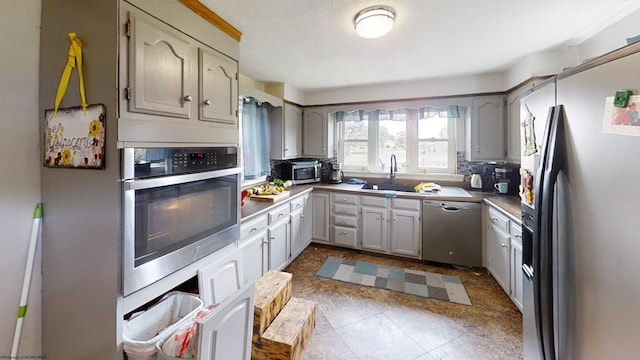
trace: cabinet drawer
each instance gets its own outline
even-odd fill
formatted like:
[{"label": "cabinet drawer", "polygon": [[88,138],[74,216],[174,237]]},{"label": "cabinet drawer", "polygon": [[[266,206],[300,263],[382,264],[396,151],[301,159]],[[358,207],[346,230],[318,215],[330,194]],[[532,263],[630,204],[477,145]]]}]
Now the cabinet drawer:
[{"label": "cabinet drawer", "polygon": [[386,207],[387,205],[387,198],[381,197],[366,196],[362,196],[361,199],[361,205],[364,206],[382,207]]},{"label": "cabinet drawer", "polygon": [[298,210],[302,210],[304,206],[304,202],[305,198],[301,196],[293,200],[291,200],[290,205],[290,211],[293,212]]},{"label": "cabinet drawer", "polygon": [[510,231],[511,235],[512,242],[514,242],[518,244],[521,249],[522,245],[522,231],[521,224],[514,221],[511,221]]},{"label": "cabinet drawer", "polygon": [[509,233],[510,229],[510,221],[508,217],[495,208],[489,207],[488,210],[488,219],[489,223],[493,224],[497,229],[506,233]]},{"label": "cabinet drawer", "polygon": [[357,203],[358,197],[357,195],[353,195],[340,193],[332,193],[332,200],[334,203],[349,204],[356,205]]},{"label": "cabinet drawer", "polygon": [[332,218],[333,221],[332,224],[338,226],[350,227],[354,228],[357,227],[357,217],[353,216],[338,215],[334,215]]},{"label": "cabinet drawer", "polygon": [[268,213],[269,224],[272,224],[280,220],[287,219],[290,212],[289,208],[289,204],[286,205],[282,206],[281,206],[273,210]]},{"label": "cabinet drawer", "polygon": [[394,198],[392,199],[391,200],[391,207],[394,209],[402,209],[418,211],[420,210],[421,202],[420,200],[410,199],[404,199]]},{"label": "cabinet drawer", "polygon": [[357,206],[353,205],[335,204],[333,204],[333,214],[348,215],[356,216],[358,212],[358,210]]},{"label": "cabinet drawer", "polygon": [[265,230],[268,225],[268,220],[266,216],[262,216],[246,223],[242,223],[241,226],[240,237],[241,241],[246,239],[251,236]]},{"label": "cabinet drawer", "polygon": [[349,228],[337,226],[332,227],[333,235],[334,245],[349,247],[356,248],[357,246],[357,228]]}]

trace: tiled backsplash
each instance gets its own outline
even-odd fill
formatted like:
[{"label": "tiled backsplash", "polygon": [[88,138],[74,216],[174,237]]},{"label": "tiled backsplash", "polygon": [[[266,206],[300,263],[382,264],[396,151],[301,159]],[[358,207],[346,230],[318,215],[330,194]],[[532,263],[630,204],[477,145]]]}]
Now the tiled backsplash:
[{"label": "tiled backsplash", "polygon": [[331,161],[336,159],[322,158],[295,158],[297,159],[283,160],[271,160],[271,174],[270,178],[273,179],[277,178],[281,179],[285,178],[281,171],[282,169],[282,164],[287,162],[294,161],[310,161],[317,160],[321,165],[321,182],[328,182],[330,166]]},{"label": "tiled backsplash", "polygon": [[[477,161],[466,161],[464,151],[457,151],[457,173],[465,176],[465,182],[468,184],[471,174],[477,173],[481,175],[483,187],[483,191],[493,191],[494,180],[492,177],[493,170],[499,167],[512,169],[517,175],[519,172],[520,164],[513,163]],[[286,177],[281,172],[282,168],[280,164],[291,161],[309,161],[316,160],[322,164],[321,171],[321,182],[328,182],[330,163],[336,159],[324,158],[298,158],[289,160],[271,160],[271,174],[270,179],[278,178],[282,179]],[[521,184],[518,183],[513,191]],[[519,180],[519,176],[514,177]]]},{"label": "tiled backsplash", "polygon": [[[479,174],[482,179],[483,191],[493,191],[494,180],[492,175],[495,168],[506,168],[511,169],[515,174],[519,174],[520,164],[515,163],[501,162],[473,161],[467,161],[465,158],[465,151],[457,151],[457,173],[465,175],[465,180],[469,179],[471,174]],[[518,175],[513,177],[518,181],[510,190],[510,192],[518,191],[517,190],[520,184],[520,176]]]}]

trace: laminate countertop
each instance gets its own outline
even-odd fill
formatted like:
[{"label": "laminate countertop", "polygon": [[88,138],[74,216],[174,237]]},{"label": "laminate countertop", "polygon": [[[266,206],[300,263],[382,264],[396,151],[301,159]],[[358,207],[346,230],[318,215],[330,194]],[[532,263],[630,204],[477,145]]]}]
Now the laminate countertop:
[{"label": "laminate countertop", "polygon": [[[337,184],[316,183],[307,185],[296,185],[286,188],[290,193],[289,197],[276,202],[259,201],[248,198],[245,199],[245,204],[241,209],[241,217],[244,222],[267,212],[272,208],[297,197],[314,190],[319,191],[344,192],[372,196],[390,196],[387,191],[362,189],[362,185],[356,185],[343,183]],[[392,197],[417,199],[421,200],[428,199],[435,199],[446,201],[483,202],[500,210],[513,219],[519,222],[521,221],[521,209],[520,198],[517,196],[503,196],[488,192],[481,192],[465,189],[472,197],[463,197],[432,195],[423,193],[401,192],[393,192]]]},{"label": "laminate countertop", "polygon": [[485,193],[484,201],[487,205],[492,206],[500,210],[507,215],[513,220],[521,224],[521,201],[520,197],[516,196],[504,196],[491,193]]}]

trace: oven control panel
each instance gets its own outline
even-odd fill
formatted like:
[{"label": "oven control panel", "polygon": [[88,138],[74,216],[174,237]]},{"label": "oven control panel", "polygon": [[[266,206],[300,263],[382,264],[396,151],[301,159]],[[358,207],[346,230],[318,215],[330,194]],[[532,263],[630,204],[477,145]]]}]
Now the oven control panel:
[{"label": "oven control panel", "polygon": [[124,179],[137,178],[142,178],[182,174],[186,173],[219,170],[238,167],[238,151],[237,147],[200,147],[196,148],[124,148],[123,171]]}]

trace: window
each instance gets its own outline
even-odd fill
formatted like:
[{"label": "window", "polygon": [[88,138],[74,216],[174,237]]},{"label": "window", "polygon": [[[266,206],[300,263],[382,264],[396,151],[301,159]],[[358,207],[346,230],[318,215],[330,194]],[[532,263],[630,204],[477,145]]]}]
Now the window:
[{"label": "window", "polygon": [[338,159],[346,170],[351,170],[385,172],[389,170],[391,155],[395,154],[398,166],[398,172],[413,173],[455,173],[456,167],[455,129],[456,119],[460,117],[457,105],[443,108],[429,107],[416,109],[379,110],[367,111],[359,110],[350,112],[340,111],[333,114],[338,125]]},{"label": "window", "polygon": [[243,180],[254,181],[264,180],[270,173],[270,166],[269,151],[270,147],[269,126],[269,108],[271,105],[267,103],[261,103],[252,98],[243,98],[240,102],[241,146],[242,151],[241,164],[244,169]]}]

